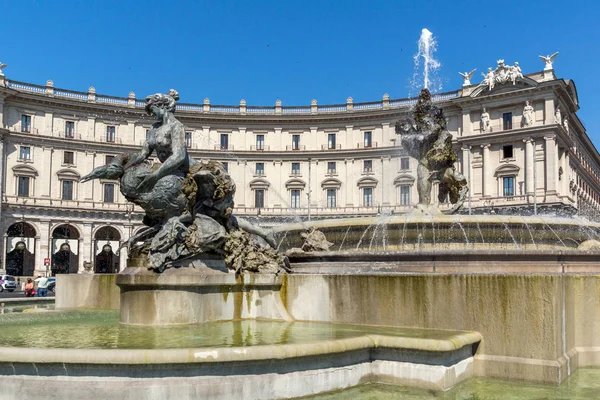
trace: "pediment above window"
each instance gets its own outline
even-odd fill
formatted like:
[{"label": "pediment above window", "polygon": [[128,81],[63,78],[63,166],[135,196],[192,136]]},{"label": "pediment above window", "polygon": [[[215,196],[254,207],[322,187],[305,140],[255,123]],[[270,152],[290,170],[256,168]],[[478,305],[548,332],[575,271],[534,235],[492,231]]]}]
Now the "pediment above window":
[{"label": "pediment above window", "polygon": [[357,185],[359,188],[370,187],[376,187],[378,183],[378,180],[373,177],[369,176],[361,178],[357,181]]},{"label": "pediment above window", "polygon": [[287,181],[285,185],[287,189],[305,189],[303,188],[307,185],[306,184],[303,180],[299,179],[291,179]]},{"label": "pediment above window", "polygon": [[494,175],[496,177],[507,176],[516,175],[519,173],[520,169],[517,165],[511,164],[506,164],[499,167],[495,170]]},{"label": "pediment above window", "polygon": [[252,180],[249,184],[250,188],[253,189],[267,189],[270,187],[270,183],[266,180],[261,178],[259,178]]},{"label": "pediment above window", "polygon": [[80,176],[80,174],[76,171],[69,169],[63,169],[57,172],[58,179],[60,180],[79,180]]},{"label": "pediment above window", "polygon": [[321,186],[324,189],[340,189],[342,184],[342,183],[339,179],[333,178],[329,178],[322,181]]},{"label": "pediment above window", "polygon": [[407,174],[402,174],[397,176],[394,180],[394,184],[395,186],[408,185],[412,185],[416,179],[412,176]]},{"label": "pediment above window", "polygon": [[33,177],[38,176],[38,172],[34,167],[27,165],[17,165],[12,168],[14,174],[20,176],[29,176]]}]

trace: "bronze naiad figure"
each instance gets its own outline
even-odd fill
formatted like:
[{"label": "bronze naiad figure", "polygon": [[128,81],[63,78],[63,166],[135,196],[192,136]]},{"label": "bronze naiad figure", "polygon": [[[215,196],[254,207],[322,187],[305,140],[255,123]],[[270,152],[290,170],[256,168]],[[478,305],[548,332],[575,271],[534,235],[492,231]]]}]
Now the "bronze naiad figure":
[{"label": "bronze naiad figure", "polygon": [[[79,181],[84,182],[94,179],[119,179],[121,193],[126,199],[138,205],[145,211],[143,223],[147,226],[126,242],[130,254],[147,254],[149,268],[161,272],[177,261],[195,257],[203,253],[222,255],[229,267],[239,273],[245,271],[277,273],[290,270],[286,259],[275,251],[276,244],[272,233],[233,215],[235,184],[221,163],[213,161],[199,162],[190,157],[186,149],[184,125],[174,117],[176,101],[180,98],[175,90],[171,90],[166,94],[157,93],[146,98],[146,112],[157,118],[140,153],[118,155],[107,165],[96,168]],[[155,152],[161,163],[152,163],[147,160]]]},{"label": "bronze naiad figure", "polygon": [[464,202],[468,192],[468,186],[465,177],[457,171],[454,166],[457,158],[452,145],[452,136],[446,128],[446,121],[441,109],[432,104],[431,94],[428,89],[423,89],[420,93],[416,104],[413,110],[413,117],[403,120],[398,120],[395,127],[396,133],[401,135],[402,145],[410,155],[418,160],[417,177],[417,188],[419,200],[417,208],[426,211],[431,211],[431,196],[432,182],[436,180],[440,182],[438,199],[440,203],[445,201],[448,196],[453,206],[448,212],[453,213],[457,212]]}]

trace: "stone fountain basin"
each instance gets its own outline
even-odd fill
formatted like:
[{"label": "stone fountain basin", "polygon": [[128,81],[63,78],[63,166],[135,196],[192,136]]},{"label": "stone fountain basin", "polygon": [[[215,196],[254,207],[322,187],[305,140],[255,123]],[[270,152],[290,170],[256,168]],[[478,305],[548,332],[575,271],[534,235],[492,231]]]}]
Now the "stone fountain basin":
[{"label": "stone fountain basin", "polygon": [[[295,323],[281,322],[282,326],[293,324],[321,325],[341,333],[353,331],[350,337],[285,344],[285,335],[275,335],[273,344],[252,346],[169,348],[140,349],[136,348],[101,349],[97,348],[44,348],[0,347],[0,371],[4,376],[2,393],[10,398],[18,398],[23,387],[27,387],[27,395],[43,398],[89,399],[90,397],[139,399],[238,398],[292,398],[341,389],[372,381],[406,385],[438,390],[445,390],[474,375],[473,357],[482,336],[476,332],[435,330],[335,324]],[[86,335],[102,341],[102,336],[86,330]],[[52,314],[46,313],[30,313],[22,318],[36,318],[35,314]],[[125,329],[140,329],[126,325]],[[165,329],[145,327],[141,329]]]},{"label": "stone fountain basin", "polygon": [[420,251],[483,250],[524,251],[577,250],[583,242],[598,241],[597,247],[600,251],[600,223],[574,218],[563,218],[544,216],[490,215],[426,215],[416,213],[401,215],[383,215],[376,217],[361,217],[323,220],[302,224],[287,224],[274,228],[281,251],[302,247],[303,240],[300,235],[309,226],[317,229],[324,233],[328,241],[333,243],[329,250],[358,252],[373,251]]}]

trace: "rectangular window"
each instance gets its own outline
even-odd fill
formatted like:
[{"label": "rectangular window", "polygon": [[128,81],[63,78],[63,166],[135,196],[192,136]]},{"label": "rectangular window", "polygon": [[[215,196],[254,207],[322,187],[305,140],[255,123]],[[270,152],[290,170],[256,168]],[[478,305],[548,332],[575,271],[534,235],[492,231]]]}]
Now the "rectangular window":
[{"label": "rectangular window", "polygon": [[70,151],[64,151],[63,156],[63,164],[67,164],[72,165],[74,164],[74,152]]},{"label": "rectangular window", "polygon": [[300,150],[300,135],[294,134],[296,135],[292,135],[292,150]]},{"label": "rectangular window", "polygon": [[296,189],[292,189],[294,190],[291,190],[291,208],[300,208],[300,190]]},{"label": "rectangular window", "polygon": [[330,174],[335,174],[336,172],[336,162],[328,162],[327,165],[327,173]]},{"label": "rectangular window", "polygon": [[400,204],[403,205],[410,205],[410,188],[412,188],[408,185],[404,185],[400,186]]},{"label": "rectangular window", "polygon": [[228,139],[229,135],[227,134],[221,134],[220,137],[220,149],[223,150],[228,150]]},{"label": "rectangular window", "polygon": [[20,153],[19,158],[22,160],[31,160],[31,150],[29,146],[20,146]]},{"label": "rectangular window", "polygon": [[228,162],[222,162],[222,163],[224,170],[228,172]]},{"label": "rectangular window", "polygon": [[73,183],[75,183],[71,180],[63,180],[62,183],[62,200],[73,200]]},{"label": "rectangular window", "polygon": [[255,208],[264,208],[265,200],[265,193],[264,189],[256,189],[255,192]]},{"label": "rectangular window", "polygon": [[328,134],[328,149],[336,149],[336,134]]},{"label": "rectangular window", "polygon": [[114,203],[115,185],[111,183],[107,183],[105,184],[104,185],[104,196],[103,198],[104,202],[109,203]]},{"label": "rectangular window", "polygon": [[107,126],[106,129],[106,141],[109,142],[115,142],[116,127],[114,126]]},{"label": "rectangular window", "polygon": [[20,176],[18,178],[18,196],[21,197],[29,197],[30,181],[30,177]]},{"label": "rectangular window", "polygon": [[503,195],[506,196],[514,196],[514,177],[504,177],[503,180]]},{"label": "rectangular window", "polygon": [[402,170],[406,170],[410,169],[410,164],[409,157],[401,157],[400,162],[400,169]]},{"label": "rectangular window", "polygon": [[513,158],[513,146],[511,145],[507,145],[503,146],[503,158]]},{"label": "rectangular window", "polygon": [[65,137],[68,138],[74,138],[75,130],[75,122],[71,121],[66,121],[65,124]]},{"label": "rectangular window", "polygon": [[300,175],[300,163],[298,162],[292,162],[291,165],[291,174],[294,175]]},{"label": "rectangular window", "polygon": [[26,115],[22,115],[21,118],[21,132],[31,132],[31,116]]},{"label": "rectangular window", "polygon": [[330,208],[335,208],[336,206],[336,189],[327,189],[327,207]]},{"label": "rectangular window", "polygon": [[192,147],[192,132],[185,132],[185,139],[187,149]]},{"label": "rectangular window", "polygon": [[264,163],[256,163],[255,174],[258,175],[264,175]]},{"label": "rectangular window", "polygon": [[370,131],[365,131],[364,134],[364,147],[367,148],[372,147],[372,132]]},{"label": "rectangular window", "polygon": [[256,150],[264,150],[265,148],[265,142],[264,135],[256,135]]},{"label": "rectangular window", "polygon": [[364,172],[372,172],[372,160],[364,160]]},{"label": "rectangular window", "polygon": [[148,129],[146,129],[146,140],[147,142],[150,138],[150,130]]},{"label": "rectangular window", "polygon": [[503,113],[503,129],[506,130],[511,130],[512,128],[512,113]]},{"label": "rectangular window", "polygon": [[106,155],[105,158],[105,165],[108,165],[114,160],[115,156],[110,155]]},{"label": "rectangular window", "polygon": [[363,191],[363,206],[368,207],[372,206],[373,204],[373,189],[371,188],[364,188]]}]

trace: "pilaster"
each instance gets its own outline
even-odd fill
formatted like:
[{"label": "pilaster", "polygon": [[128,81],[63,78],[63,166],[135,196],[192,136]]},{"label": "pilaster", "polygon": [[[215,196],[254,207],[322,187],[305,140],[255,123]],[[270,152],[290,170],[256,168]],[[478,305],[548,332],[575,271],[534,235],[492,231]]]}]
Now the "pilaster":
[{"label": "pilaster", "polygon": [[547,125],[554,124],[554,120],[555,116],[554,117],[555,109],[555,103],[553,98],[547,98],[549,99],[545,99],[544,108],[544,124]]},{"label": "pilaster", "polygon": [[533,139],[529,138],[524,140],[525,144],[525,190],[527,196],[532,196],[534,193],[534,162],[535,164],[534,156]]},{"label": "pilaster", "polygon": [[95,262],[94,257],[93,223],[83,223],[83,241],[82,245],[80,249],[79,264],[78,268],[81,273],[84,270],[83,265],[84,262],[92,262],[92,264]]},{"label": "pilaster", "polygon": [[491,179],[489,175],[490,171],[490,158],[489,156],[490,152],[489,147],[490,149],[490,144],[481,145],[482,151],[482,197],[491,197],[490,186],[490,181]]},{"label": "pilaster", "polygon": [[346,178],[344,183],[346,191],[346,207],[354,207],[354,198],[353,193],[354,183],[352,177],[353,177],[354,159],[344,159]]},{"label": "pilaster", "polygon": [[390,196],[390,189],[393,185],[392,180],[393,174],[394,172],[391,167],[391,159],[388,155],[388,157],[382,157],[381,161],[382,165],[381,181],[382,191],[382,206],[388,206],[392,204]]},{"label": "pilaster", "polygon": [[545,162],[546,190],[546,201],[554,201],[555,199],[548,197],[555,197],[557,194],[557,174],[559,165],[558,164],[558,157],[556,145],[556,136],[554,135],[544,136],[545,144]]}]

